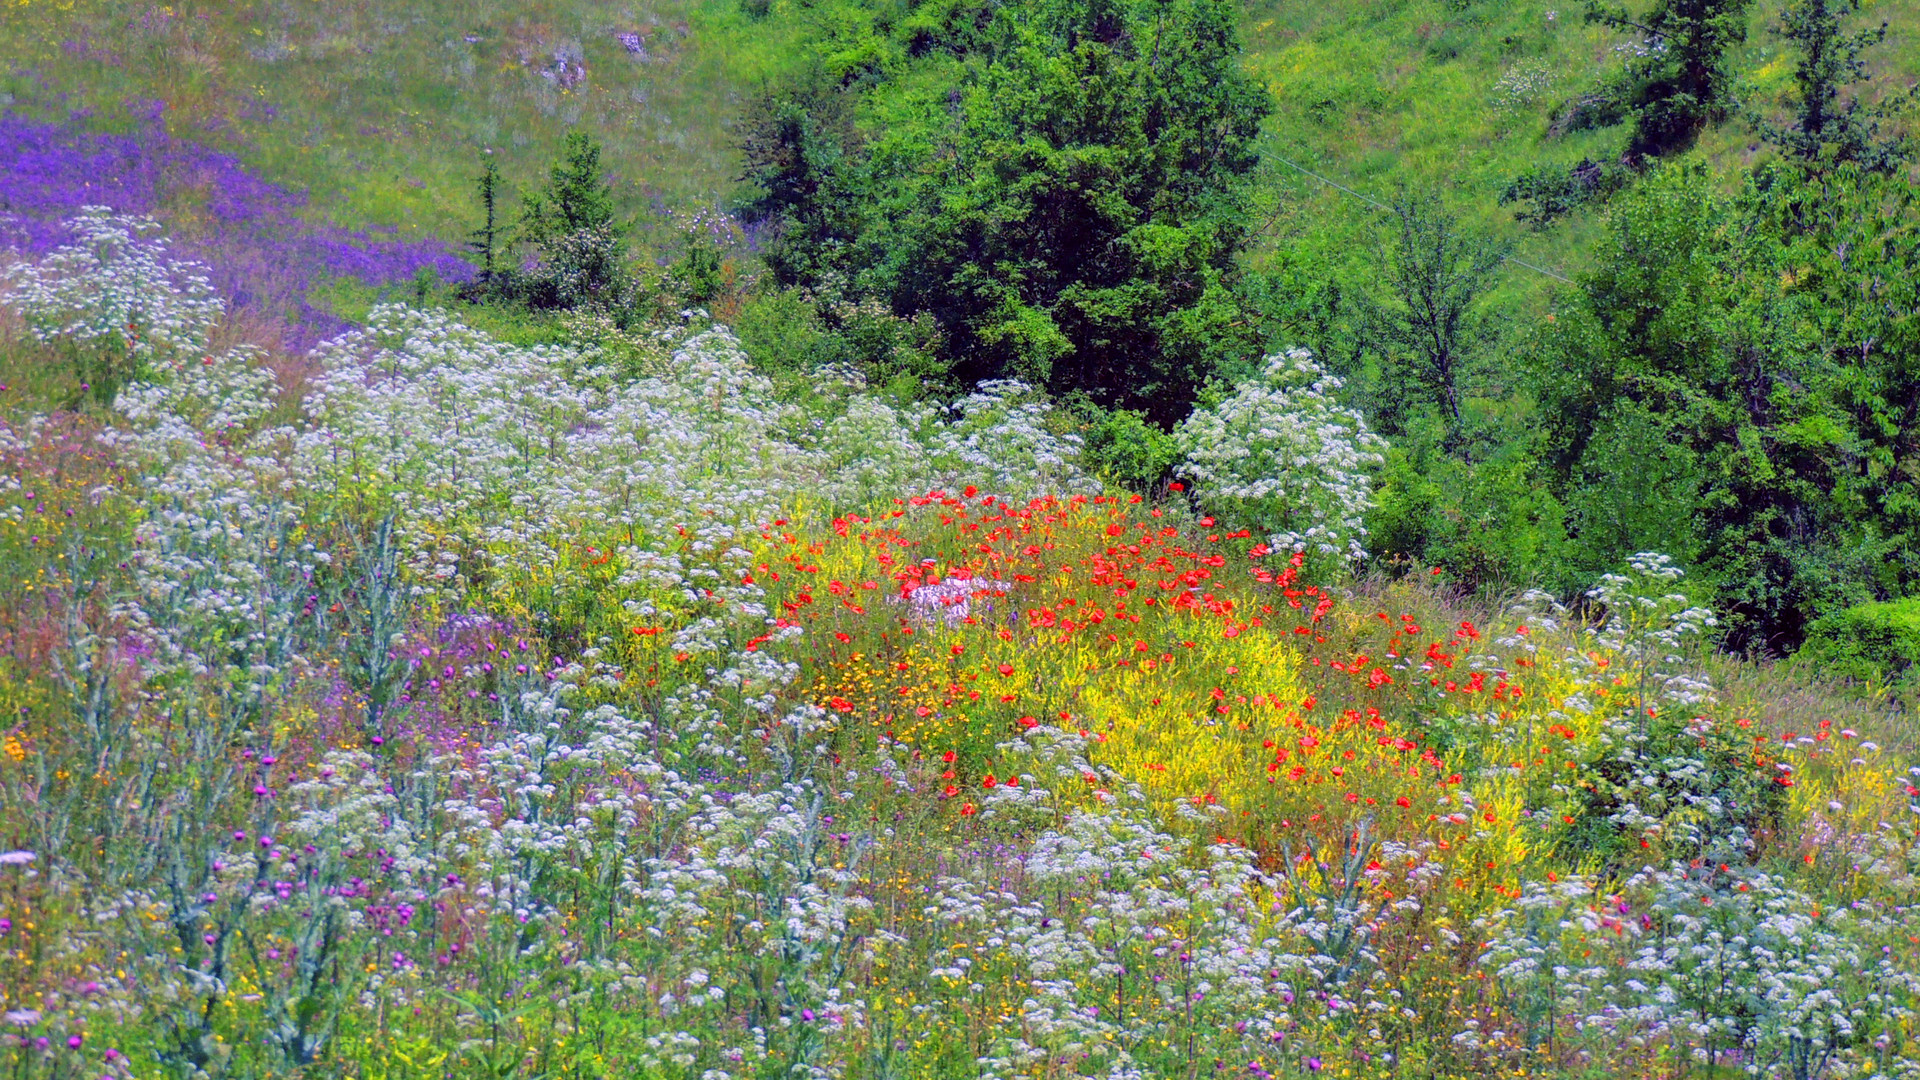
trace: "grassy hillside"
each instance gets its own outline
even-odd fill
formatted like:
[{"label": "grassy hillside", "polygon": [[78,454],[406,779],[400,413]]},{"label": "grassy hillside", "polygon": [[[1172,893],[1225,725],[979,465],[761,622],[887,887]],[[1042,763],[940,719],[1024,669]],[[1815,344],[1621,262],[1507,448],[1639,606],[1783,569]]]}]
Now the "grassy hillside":
[{"label": "grassy hillside", "polygon": [[482,149],[494,148],[509,181],[537,180],[567,128],[579,124],[604,140],[624,210],[640,219],[724,194],[735,166],[727,126],[742,91],[777,68],[794,24],[778,17],[755,22],[735,4],[678,2],[617,7],[564,0],[535,2],[193,3],[137,9],[94,0],[57,4],[10,5],[0,58],[11,108],[58,120],[76,116],[103,130],[130,129],[157,99],[171,137],[206,141],[237,155],[267,178],[308,190],[318,213],[351,226],[387,225],[456,237],[470,227],[472,176]]},{"label": "grassy hillside", "polygon": [[[733,0],[674,0],[621,6],[550,0],[525,3],[371,0],[321,6],[276,0],[135,7],[98,0],[9,4],[9,31],[0,38],[0,101],[15,111],[108,131],[133,131],[158,100],[171,138],[203,141],[237,156],[267,179],[310,193],[310,212],[347,227],[387,226],[456,239],[472,226],[471,180],[481,151],[493,148],[509,182],[537,182],[566,129],[577,124],[604,139],[621,206],[643,233],[668,240],[676,230],[665,214],[729,198],[739,166],[729,125],[746,94],[805,59],[794,44],[827,9],[781,0],[758,10]],[[1526,260],[1562,270],[1579,267],[1584,229],[1577,223],[1550,238],[1527,235],[1494,201],[1509,177],[1529,165],[1618,152],[1619,132],[1549,135],[1551,114],[1619,62],[1614,35],[1583,23],[1574,4],[1441,0],[1332,0],[1314,5],[1255,0],[1245,8],[1246,64],[1272,87],[1278,108],[1268,125],[1269,243],[1305,244],[1319,252],[1360,251],[1368,205],[1301,175],[1284,159],[1383,199],[1402,188],[1445,191],[1469,219],[1512,234]],[[1873,0],[1866,13],[1894,28],[1870,57],[1885,89],[1920,72],[1920,0]],[[1757,9],[1741,68],[1756,103],[1777,106],[1786,92],[1792,67],[1767,29],[1778,3]],[[1744,122],[1710,134],[1699,151],[1727,165],[1757,152]]]},{"label": "grassy hillside", "polygon": [[[1400,189],[1443,191],[1464,218],[1513,239],[1520,258],[1567,273],[1581,268],[1592,225],[1577,219],[1542,237],[1517,224],[1497,199],[1511,177],[1535,164],[1562,164],[1617,155],[1625,138],[1620,129],[1569,134],[1554,131],[1554,115],[1621,63],[1618,34],[1584,23],[1577,2],[1497,3],[1466,0],[1340,0],[1316,5],[1257,0],[1246,7],[1247,65],[1266,79],[1278,101],[1265,147],[1284,210],[1278,235],[1324,254],[1357,247],[1372,208],[1279,162],[1280,157],[1378,198],[1387,199]],[[1771,31],[1781,4],[1768,0],[1756,6],[1747,43],[1737,63],[1744,95],[1756,109],[1779,115],[1789,100],[1793,59]],[[1869,0],[1861,18],[1888,22],[1888,39],[1867,54],[1877,96],[1911,84],[1920,70],[1920,5],[1908,0]],[[1696,151],[1721,167],[1750,162],[1762,151],[1748,124],[1738,117],[1705,135]]]}]

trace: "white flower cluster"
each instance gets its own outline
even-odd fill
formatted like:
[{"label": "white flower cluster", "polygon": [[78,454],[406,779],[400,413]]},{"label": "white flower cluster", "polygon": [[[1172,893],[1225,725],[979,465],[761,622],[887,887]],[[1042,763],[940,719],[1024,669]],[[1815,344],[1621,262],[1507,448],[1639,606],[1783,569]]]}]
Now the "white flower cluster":
[{"label": "white flower cluster", "polygon": [[[1441,870],[1426,852],[1374,844],[1363,832],[1352,838],[1353,854],[1330,865],[1262,873],[1251,850],[1231,844],[1196,845],[1165,830],[1161,811],[1127,778],[1087,762],[1088,738],[1045,725],[996,749],[999,761],[1019,763],[1020,785],[990,790],[979,813],[1032,838],[995,856],[962,862],[939,884],[922,913],[946,929],[925,976],[933,989],[965,999],[996,978],[1029,988],[1013,1026],[991,1038],[978,1062],[982,1076],[1018,1076],[1071,1063],[1079,1075],[1147,1075],[1179,1058],[1237,1061],[1309,1056],[1316,1048],[1297,1039],[1307,1020],[1345,1019],[1357,1045],[1388,1055],[1379,1025],[1397,999],[1380,978],[1368,939],[1387,922],[1420,911],[1420,901],[1404,894],[1397,901],[1371,889],[1390,872],[1365,869],[1374,854],[1392,860],[1393,888],[1422,889]],[[1097,777],[1096,805],[1059,814],[1047,785],[1074,786]],[[1178,809],[1207,817],[1183,801]]]},{"label": "white flower cluster", "polygon": [[1373,505],[1370,471],[1384,462],[1385,441],[1371,432],[1361,414],[1336,402],[1341,380],[1323,371],[1305,350],[1270,357],[1261,376],[1244,384],[1217,406],[1199,409],[1176,430],[1177,445],[1184,458],[1179,471],[1198,482],[1200,496],[1223,515],[1273,532],[1272,545],[1296,551],[1314,551],[1352,560],[1365,557],[1365,512]]},{"label": "white flower cluster", "polygon": [[203,266],[169,258],[166,238],[151,235],[161,228],[150,218],[115,214],[109,207],[87,206],[69,224],[77,239],[37,261],[20,262],[0,272],[0,299],[17,310],[38,340],[123,352],[131,363],[128,375],[145,377],[155,365],[194,356],[225,314]]},{"label": "white flower cluster", "polygon": [[1526,61],[1511,66],[1495,84],[1491,102],[1498,111],[1507,112],[1530,108],[1543,99],[1552,89],[1556,74],[1552,66],[1542,61]]},{"label": "white flower cluster", "polygon": [[[551,566],[575,533],[617,525],[645,549],[662,528],[711,521],[743,526],[797,503],[855,506],[907,491],[968,483],[1019,496],[1085,488],[1074,439],[1047,431],[1044,405],[1021,402],[1018,384],[985,384],[947,419],[931,409],[903,410],[856,392],[810,441],[796,442],[782,433],[807,426],[748,365],[732,334],[719,327],[681,341],[665,371],[625,381],[597,363],[599,352],[509,347],[438,314],[385,306],[371,313],[367,327],[321,347],[325,371],[306,403],[307,425],[298,438],[298,479],[304,489],[343,499],[372,488],[394,502],[415,570],[452,588],[471,580],[475,559],[521,566]],[[458,522],[470,529],[465,536],[447,536],[445,525]]]},{"label": "white flower cluster", "polygon": [[[1556,883],[1533,882],[1510,908],[1477,924],[1488,940],[1481,960],[1538,1026],[1529,1041],[1544,1041],[1551,1023],[1561,1039],[1585,1047],[1595,1060],[1677,1039],[1691,1046],[1699,1064],[1732,1065],[1748,1075],[1821,1076],[1827,1062],[1859,1032],[1900,1018],[1895,1004],[1914,988],[1917,978],[1889,955],[1869,956],[1860,944],[1895,929],[1886,915],[1865,905],[1823,912],[1821,902],[1767,873],[1677,863],[1665,868],[1646,867],[1609,892],[1602,881],[1577,877]],[[1476,1044],[1485,1034],[1468,1028],[1455,1039]]]},{"label": "white flower cluster", "polygon": [[1098,486],[1079,469],[1080,441],[1076,435],[1055,433],[1046,426],[1051,406],[1034,398],[1031,388],[1015,380],[986,381],[948,410],[926,405],[902,408],[863,393],[851,394],[840,414],[824,421],[817,442],[828,474],[824,492],[835,502],[857,505],[911,491],[954,490],[971,483],[984,491],[1019,500],[1044,495],[1097,491]]},{"label": "white flower cluster", "polygon": [[1629,557],[1629,574],[1606,574],[1586,596],[1603,607],[1606,620],[1596,635],[1597,644],[1625,659],[1639,680],[1638,687],[1643,705],[1665,700],[1689,706],[1712,700],[1712,686],[1687,670],[1686,658],[1680,654],[1688,641],[1701,639],[1719,623],[1709,609],[1695,605],[1682,593],[1666,591],[1685,574],[1670,556],[1655,552],[1642,552]]}]

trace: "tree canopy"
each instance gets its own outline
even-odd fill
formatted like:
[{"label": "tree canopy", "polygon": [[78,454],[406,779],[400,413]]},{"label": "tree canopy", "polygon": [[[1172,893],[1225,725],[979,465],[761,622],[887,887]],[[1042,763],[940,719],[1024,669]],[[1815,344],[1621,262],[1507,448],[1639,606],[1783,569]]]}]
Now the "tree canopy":
[{"label": "tree canopy", "polygon": [[1241,352],[1251,336],[1236,290],[1235,256],[1245,241],[1246,221],[1235,185],[1257,162],[1251,145],[1271,101],[1240,68],[1235,6],[1217,0],[1056,0],[1039,6],[925,19],[894,31],[905,41],[890,61],[859,49],[841,53],[866,58],[771,95],[747,121],[748,177],[765,193],[757,207],[783,229],[773,262],[786,280],[884,298],[902,316],[930,312],[941,328],[952,375],[961,382],[1014,376],[1106,406],[1137,408],[1165,427],[1185,416],[1194,393],[1224,354]]},{"label": "tree canopy", "polygon": [[1549,429],[1545,456],[1569,505],[1569,527],[1589,559],[1615,558],[1656,541],[1705,569],[1718,590],[1734,644],[1773,650],[1796,645],[1813,613],[1903,593],[1920,580],[1920,378],[1910,359],[1920,350],[1920,249],[1910,228],[1915,198],[1911,185],[1848,168],[1815,179],[1786,168],[1762,169],[1736,196],[1718,193],[1702,168],[1674,166],[1661,170],[1615,204],[1610,241],[1540,359],[1538,389]]}]

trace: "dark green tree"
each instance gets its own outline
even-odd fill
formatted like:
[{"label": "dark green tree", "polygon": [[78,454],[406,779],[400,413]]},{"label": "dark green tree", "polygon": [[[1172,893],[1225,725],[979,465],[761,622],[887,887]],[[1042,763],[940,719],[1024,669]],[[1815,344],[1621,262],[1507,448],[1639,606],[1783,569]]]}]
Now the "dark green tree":
[{"label": "dark green tree", "polygon": [[612,192],[602,172],[600,145],[584,132],[568,132],[561,156],[550,169],[549,181],[543,191],[523,195],[522,234],[538,248],[539,266],[526,282],[526,297],[534,306],[574,308],[591,305],[607,308],[625,307],[629,283],[623,270],[624,247],[615,225]]},{"label": "dark green tree", "polygon": [[1662,168],[1615,204],[1599,263],[1538,353],[1536,389],[1557,492],[1567,508],[1571,560],[1599,569],[1636,550],[1662,549],[1691,562],[1714,587],[1735,647],[1773,653],[1793,648],[1815,616],[1862,601],[1907,595],[1920,583],[1920,249],[1920,212],[1910,185],[1847,167],[1817,178],[1789,169],[1762,170],[1736,195],[1724,195],[1702,169]]},{"label": "dark green tree", "polygon": [[748,219],[771,222],[776,229],[765,256],[768,266],[782,286],[813,283],[832,270],[838,252],[858,234],[857,170],[850,162],[860,142],[853,125],[854,93],[817,65],[794,81],[768,88],[750,104],[736,128],[745,161],[743,179],[756,185],[760,193],[744,207]]},{"label": "dark green tree", "polygon": [[484,290],[493,284],[496,274],[496,251],[506,231],[498,224],[498,200],[501,181],[497,162],[489,150],[483,158],[483,172],[476,182],[483,213],[482,226],[470,233],[469,248],[482,259],[480,285]]},{"label": "dark green tree", "polygon": [[1634,125],[1627,149],[1631,157],[1661,156],[1690,147],[1702,128],[1726,115],[1732,83],[1728,52],[1746,40],[1751,0],[1655,0],[1644,14],[1636,15],[1626,9],[1605,6],[1597,0],[1587,0],[1586,21],[1642,35],[1639,54],[1630,61],[1624,75],[1623,100]]},{"label": "dark green tree", "polygon": [[931,313],[940,327],[944,356],[958,382],[1013,376],[1108,407],[1136,408],[1164,427],[1185,416],[1194,392],[1223,358],[1251,348],[1253,325],[1235,291],[1235,257],[1246,236],[1246,215],[1234,188],[1257,161],[1251,145],[1271,100],[1240,67],[1236,7],[1225,0],[1047,0],[1039,4],[972,12],[951,6],[902,30],[910,39],[891,51],[864,41],[838,52],[855,59],[827,78],[861,88],[854,127],[862,136],[857,155],[830,105],[839,89],[809,90],[748,123],[748,176],[764,193],[760,206],[782,226],[775,267],[787,282],[884,298],[901,314]]},{"label": "dark green tree", "polygon": [[523,195],[523,231],[532,243],[543,245],[558,237],[588,229],[611,228],[614,218],[612,192],[602,172],[600,145],[584,132],[573,131],[566,135],[561,157],[551,166],[548,185],[542,192]]},{"label": "dark green tree", "polygon": [[[1866,105],[1850,90],[1868,78],[1862,53],[1885,39],[1888,25],[1856,30],[1844,29],[1844,20],[1859,10],[1859,0],[1801,0],[1783,9],[1775,32],[1794,43],[1802,54],[1795,67],[1797,97],[1794,124],[1788,128],[1760,119],[1755,122],[1760,135],[1806,166],[1823,169],[1848,162],[1877,173],[1890,173],[1909,158],[1910,148],[1905,138],[1881,138],[1878,124],[1892,108]],[[1907,92],[1896,104],[1911,102],[1914,91]]]},{"label": "dark green tree", "polygon": [[1194,392],[1224,357],[1250,348],[1250,321],[1234,293],[1234,257],[1246,238],[1246,217],[1234,186],[1258,161],[1251,144],[1271,99],[1240,67],[1235,5],[1217,0],[1057,0],[1034,9],[1003,9],[984,34],[968,82],[959,87],[941,127],[932,131],[924,167],[896,173],[886,227],[872,235],[892,253],[877,265],[897,308],[931,311],[946,331],[959,381],[1008,376],[1026,379],[1060,394],[1081,393],[1102,406],[1137,409],[1164,427],[1186,416]]}]

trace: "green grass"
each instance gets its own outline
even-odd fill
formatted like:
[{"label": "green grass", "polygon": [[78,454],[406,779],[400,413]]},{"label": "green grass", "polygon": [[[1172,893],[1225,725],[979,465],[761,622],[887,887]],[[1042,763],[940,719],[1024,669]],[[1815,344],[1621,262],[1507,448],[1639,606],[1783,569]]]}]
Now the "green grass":
[{"label": "green grass", "polygon": [[[1511,176],[1538,160],[1576,160],[1583,154],[1606,154],[1618,137],[1602,132],[1545,146],[1546,113],[1555,104],[1594,79],[1607,49],[1598,32],[1565,13],[1549,22],[1541,9],[1483,3],[1457,11],[1442,3],[1296,5],[1269,0],[1251,6],[1247,24],[1248,64],[1270,87],[1278,104],[1263,147],[1275,163],[1274,179],[1299,221],[1293,242],[1307,244],[1337,263],[1370,256],[1365,238],[1378,210],[1276,161],[1281,158],[1385,202],[1401,192],[1439,192],[1470,226],[1508,236],[1519,245],[1521,258],[1552,268],[1573,267],[1577,246],[1561,236],[1539,237],[1516,225],[1496,200]],[[1548,73],[1551,81],[1533,100],[1499,100],[1495,89],[1505,72],[1529,66]]]},{"label": "green grass", "polygon": [[[492,148],[517,189],[539,184],[565,130],[578,124],[604,141],[619,204],[643,249],[670,246],[678,229],[666,216],[737,196],[739,163],[730,126],[747,95],[807,59],[802,38],[836,9],[779,0],[756,20],[739,0],[671,0],[617,6],[577,0],[358,0],[331,4],[262,0],[134,8],[105,0],[5,0],[9,31],[0,37],[0,102],[51,117],[90,107],[98,125],[127,124],[124,101],[163,98],[171,132],[228,148],[271,179],[310,191],[313,214],[350,227],[387,226],[456,240],[475,224],[471,181],[482,150]],[[1295,171],[1283,158],[1381,200],[1403,191],[1441,191],[1470,225],[1512,239],[1520,259],[1563,272],[1579,271],[1597,224],[1580,216],[1542,235],[1517,224],[1496,197],[1511,176],[1534,164],[1617,154],[1622,131],[1550,136],[1551,113],[1618,63],[1613,35],[1583,23],[1573,0],[1509,3],[1498,0],[1251,0],[1245,10],[1246,65],[1271,87],[1277,106],[1264,139],[1267,224],[1255,261],[1282,249],[1358,270],[1370,260],[1375,208]],[[1869,0],[1863,16],[1892,24],[1887,42],[1870,53],[1878,94],[1912,82],[1920,68],[1920,0]],[[1751,100],[1778,110],[1790,89],[1791,58],[1769,31],[1779,0],[1763,0],[1739,65]],[[1753,160],[1760,151],[1745,122],[1735,119],[1704,138],[1697,152],[1724,168]],[[1541,298],[1551,279],[1516,267],[1502,299],[1526,309]],[[555,54],[587,72],[574,86],[561,86]],[[1502,93],[1502,77],[1534,75],[1533,93]],[[616,33],[643,33],[645,57],[630,55]]]},{"label": "green grass", "polygon": [[[271,180],[309,191],[316,214],[351,228],[380,225],[455,238],[473,226],[472,181],[481,152],[492,147],[508,180],[523,188],[540,182],[565,130],[578,124],[604,141],[621,209],[645,231],[663,207],[686,208],[727,196],[737,170],[728,125],[743,95],[788,63],[798,24],[777,15],[756,23],[737,4],[676,0],[628,7],[577,0],[361,1],[321,4],[277,0],[231,3],[188,2],[146,11],[97,0],[9,0],[0,58],[14,107],[56,118],[90,107],[101,127],[126,126],[123,101],[162,99],[172,135],[202,139],[235,153]],[[556,53],[587,75],[568,87],[557,76]],[[631,55],[615,34],[643,33],[645,56]]]},{"label": "green grass", "polygon": [[[1468,224],[1512,241],[1518,258],[1566,273],[1580,271],[1599,224],[1581,214],[1543,234],[1519,224],[1496,200],[1510,178],[1532,166],[1618,156],[1625,129],[1556,136],[1549,131],[1553,114],[1619,63],[1616,35],[1585,23],[1575,0],[1508,3],[1491,0],[1331,0],[1311,5],[1284,0],[1252,0],[1244,24],[1248,67],[1266,81],[1278,103],[1264,144],[1281,210],[1266,246],[1304,246],[1320,257],[1355,266],[1369,258],[1368,235],[1379,211],[1279,163],[1281,157],[1384,202],[1400,191],[1440,192]],[[1743,93],[1755,107],[1783,117],[1791,92],[1792,55],[1768,28],[1778,18],[1779,0],[1762,0],[1754,12],[1748,42],[1737,62]],[[1888,40],[1868,53],[1875,97],[1912,84],[1920,70],[1920,1],[1869,0],[1860,18],[1889,22]],[[1737,117],[1706,134],[1695,151],[1723,170],[1757,160],[1762,149],[1747,123]],[[1508,302],[1539,294],[1551,279],[1517,267],[1504,290]],[[1530,94],[1503,93],[1503,77],[1541,75],[1545,84]]]}]

